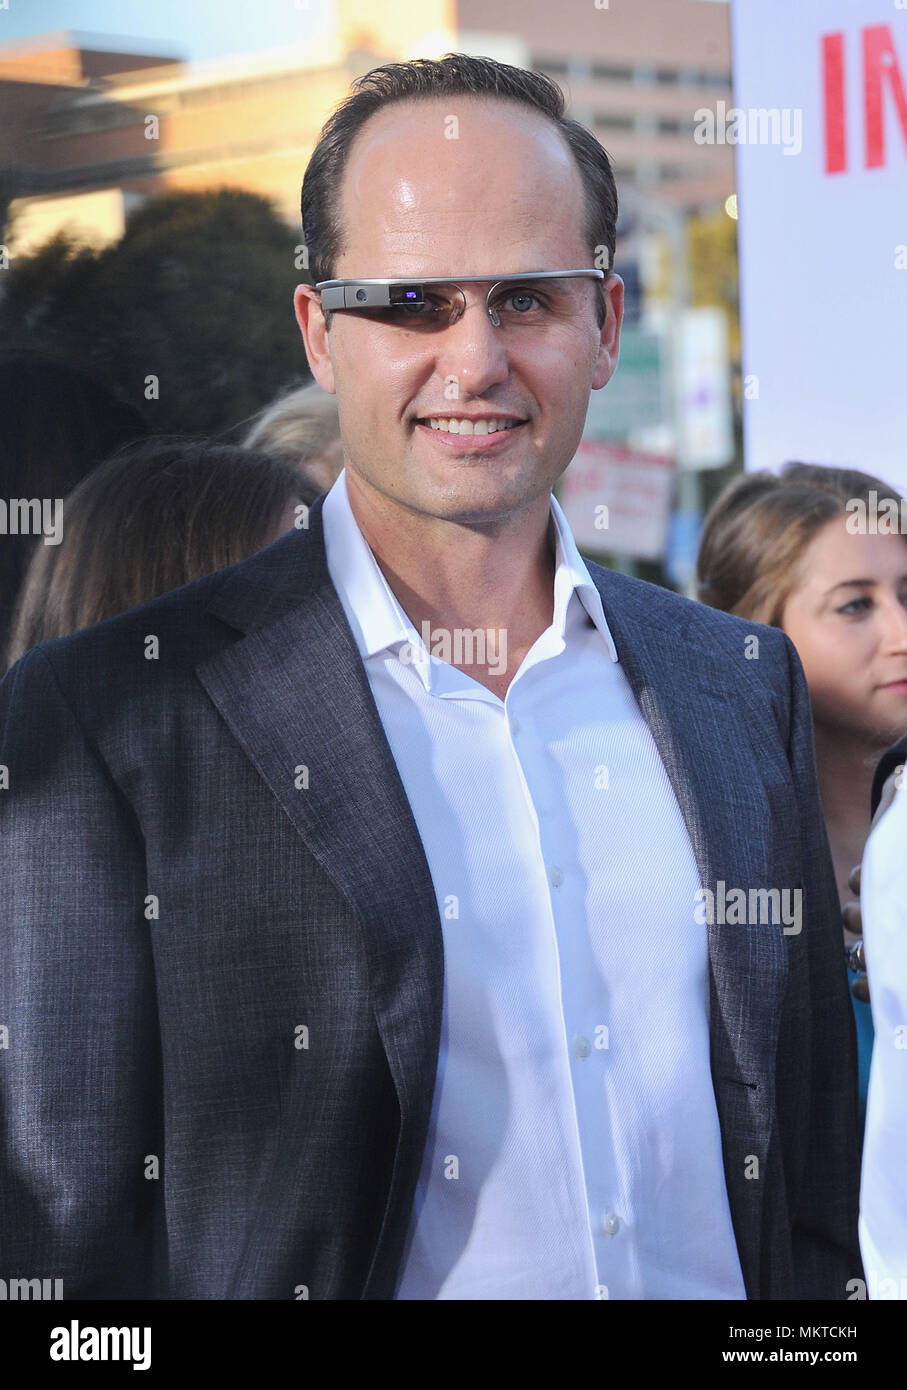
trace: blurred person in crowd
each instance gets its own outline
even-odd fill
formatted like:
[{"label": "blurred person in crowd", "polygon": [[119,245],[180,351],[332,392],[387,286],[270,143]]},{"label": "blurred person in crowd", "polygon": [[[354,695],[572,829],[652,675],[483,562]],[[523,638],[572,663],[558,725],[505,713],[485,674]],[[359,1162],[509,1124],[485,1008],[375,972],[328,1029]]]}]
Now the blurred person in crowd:
[{"label": "blurred person in crowd", "polygon": [[698,595],[705,603],[741,617],[782,629],[796,645],[809,687],[819,784],[844,922],[844,938],[858,1040],[860,1083],[860,1120],[863,1125],[873,1041],[873,1027],[866,975],[853,967],[860,964],[859,937],[852,929],[848,878],[860,859],[870,827],[870,789],[880,753],[907,729],[907,543],[904,534],[879,527],[879,519],[901,511],[901,501],[882,480],[854,470],[795,463],[787,464],[779,473],[748,473],[735,480],[714,503],[705,521],[698,559]]},{"label": "blurred person in crowd", "polygon": [[[618,201],[609,157],[545,75],[456,53],[367,72],[325,125],[304,176],[303,226],[315,283],[297,288],[296,312],[314,379],[338,400],[346,467],[297,529],[256,555],[89,630],[35,647],[0,682],[7,792],[0,796],[0,872],[7,908],[0,1008],[13,1040],[0,1073],[7,1122],[0,1149],[0,1242],[10,1266],[63,1277],[68,1297],[279,1299],[842,1299],[859,1272],[856,1055],[831,864],[816,783],[807,687],[788,637],[763,628],[759,662],[745,660],[749,624],[583,559],[551,489],[576,453],[592,391],[606,387],[617,365],[624,286],[612,269]],[[146,1155],[162,1155],[168,1182],[147,1182]],[[142,659],[147,634],[157,636],[157,660]]]},{"label": "blurred person in crowd", "polygon": [[122,449],[89,473],[65,500],[61,543],[36,549],[22,587],[6,665],[11,665],[36,644],[85,628],[144,603],[157,596],[242,559],[269,544],[297,523],[297,506],[313,503],[320,490],[284,463],[245,449],[207,441],[154,437]]},{"label": "blurred person in crowd", "polygon": [[[62,500],[93,467],[122,444],[146,435],[147,425],[138,409],[118,398],[101,380],[69,363],[29,351],[0,351],[0,522],[6,521],[0,528],[0,652],[6,648],[16,599],[31,555],[55,550],[58,542],[57,528],[49,529],[59,518]],[[25,510],[29,530],[23,535],[22,512],[11,504],[17,498],[34,504]]]},{"label": "blurred person in crowd", "polygon": [[284,394],[268,405],[256,418],[243,440],[244,447],[266,453],[297,467],[303,476],[317,483],[320,491],[325,491],[333,485],[343,465],[343,450],[336,397],[314,382]]}]

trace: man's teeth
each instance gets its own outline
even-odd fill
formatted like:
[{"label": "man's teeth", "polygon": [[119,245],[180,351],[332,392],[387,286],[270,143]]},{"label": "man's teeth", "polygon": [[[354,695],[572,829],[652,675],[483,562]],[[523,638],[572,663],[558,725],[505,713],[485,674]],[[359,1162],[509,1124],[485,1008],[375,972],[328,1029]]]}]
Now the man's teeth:
[{"label": "man's teeth", "polygon": [[437,417],[429,417],[428,423],[432,429],[464,435],[484,435],[498,431],[515,427],[518,421],[511,418],[473,420]]}]

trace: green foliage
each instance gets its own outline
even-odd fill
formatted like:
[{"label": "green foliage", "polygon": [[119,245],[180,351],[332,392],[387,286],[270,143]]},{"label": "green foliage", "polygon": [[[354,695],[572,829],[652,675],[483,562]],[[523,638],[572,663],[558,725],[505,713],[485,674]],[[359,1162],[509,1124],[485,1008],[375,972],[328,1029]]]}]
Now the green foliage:
[{"label": "green foliage", "polygon": [[[121,240],[100,251],[85,250],[60,234],[31,256],[14,260],[5,280],[6,292],[0,304],[0,332],[6,344],[53,352],[97,369],[147,416],[154,431],[219,435],[247,419],[285,387],[309,376],[302,343],[293,317],[292,293],[302,277],[293,264],[296,239],[265,199],[251,193],[226,189],[213,192],[167,194],[145,204],[130,217]],[[146,398],[146,377],[159,378],[159,400]]]}]

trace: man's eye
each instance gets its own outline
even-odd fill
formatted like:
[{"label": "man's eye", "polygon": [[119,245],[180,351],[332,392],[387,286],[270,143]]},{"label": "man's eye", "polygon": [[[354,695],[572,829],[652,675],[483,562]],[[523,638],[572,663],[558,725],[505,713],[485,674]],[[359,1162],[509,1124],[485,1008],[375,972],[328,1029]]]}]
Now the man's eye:
[{"label": "man's eye", "polygon": [[539,297],[527,290],[517,290],[510,293],[505,301],[505,307],[511,308],[516,313],[527,313],[534,309],[542,307]]},{"label": "man's eye", "polygon": [[375,316],[377,320],[388,326],[417,331],[428,331],[443,323],[443,319],[436,313],[424,310],[421,306],[390,306],[379,311]]},{"label": "man's eye", "polygon": [[432,322],[436,322],[449,313],[449,303],[441,297],[426,295],[422,303],[406,303],[390,306],[384,313],[391,321],[404,322],[416,319]]}]

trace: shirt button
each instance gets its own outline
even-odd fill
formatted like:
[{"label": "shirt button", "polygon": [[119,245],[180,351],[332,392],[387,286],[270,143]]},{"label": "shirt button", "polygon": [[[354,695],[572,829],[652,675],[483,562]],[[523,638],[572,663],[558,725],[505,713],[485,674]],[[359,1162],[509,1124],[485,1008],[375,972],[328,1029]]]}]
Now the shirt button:
[{"label": "shirt button", "polygon": [[609,1211],[604,1214],[602,1221],[602,1229],[605,1234],[612,1237],[616,1234],[620,1226],[620,1222],[615,1213]]},{"label": "shirt button", "polygon": [[576,1035],[573,1042],[573,1046],[575,1054],[578,1058],[585,1059],[590,1054],[591,1048],[589,1040],[585,1037],[581,1035]]},{"label": "shirt button", "polygon": [[521,727],[519,718],[513,717],[510,722],[511,732],[514,734],[519,734]]},{"label": "shirt button", "polygon": [[563,883],[564,875],[562,870],[557,866],[552,866],[550,870],[550,879],[552,886],[559,887]]}]

